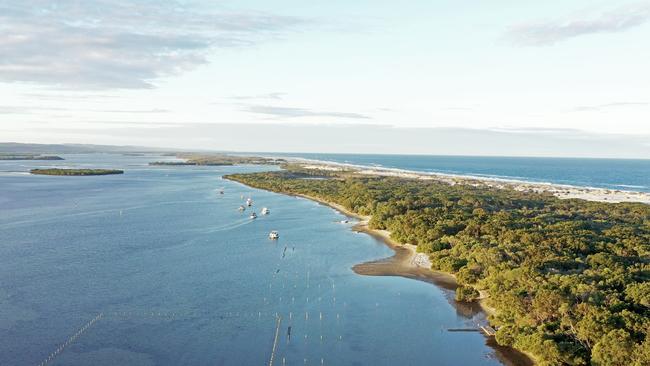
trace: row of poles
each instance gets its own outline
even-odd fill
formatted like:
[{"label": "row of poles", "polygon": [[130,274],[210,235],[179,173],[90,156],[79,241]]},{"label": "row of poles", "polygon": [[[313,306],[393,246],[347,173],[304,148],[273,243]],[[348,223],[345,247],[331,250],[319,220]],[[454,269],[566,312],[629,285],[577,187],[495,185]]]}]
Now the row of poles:
[{"label": "row of poles", "polygon": [[[263,298],[263,305],[271,305],[271,299],[276,297],[272,295],[273,289],[291,290],[300,288],[303,289],[318,288],[319,295],[311,297],[307,296],[303,299],[304,303],[314,303],[329,304],[336,307],[337,303],[336,294],[336,287],[334,283],[331,283],[331,289],[327,286],[316,285],[312,283],[311,271],[307,269],[304,277],[306,281],[301,287],[296,284],[286,284],[284,281],[294,279],[300,282],[300,277],[296,271],[294,276],[281,275],[281,266],[278,266],[276,271],[272,274],[272,278],[269,283],[268,290],[271,296]],[[269,366],[273,366],[278,350],[278,335],[281,316],[277,315],[276,326],[270,357],[269,355]],[[287,343],[290,343],[291,335],[292,323],[298,316],[302,317],[302,311],[299,315],[289,311],[286,318],[289,325],[287,329]],[[284,304],[291,305],[296,304],[296,300],[295,296],[291,296],[289,301],[289,294],[285,293],[277,297],[277,304]],[[324,317],[323,311],[319,311],[317,316],[322,325]],[[304,321],[310,321],[310,312],[305,310],[304,315]],[[325,288],[327,292],[331,292],[331,300],[328,295],[324,298],[322,292]],[[285,246],[280,260],[285,260],[287,247]],[[284,356],[281,359],[282,366],[286,366],[287,360]],[[336,322],[340,321],[340,314],[336,312]],[[320,366],[325,364],[324,358],[320,358]],[[320,338],[321,345],[324,340],[324,336],[321,333]],[[334,339],[341,341],[343,336],[339,335]],[[308,334],[304,334],[304,339],[306,343],[308,339]],[[303,364],[308,364],[308,359],[304,357]],[[276,281],[282,282],[279,284],[272,284]],[[347,304],[344,302],[341,304],[345,307]]]},{"label": "row of poles", "polygon": [[52,361],[69,345],[75,341],[79,337],[92,326],[104,316],[102,312],[95,317],[91,320],[82,326],[75,334],[71,336],[60,346],[54,351],[44,360],[38,366],[43,366]]}]

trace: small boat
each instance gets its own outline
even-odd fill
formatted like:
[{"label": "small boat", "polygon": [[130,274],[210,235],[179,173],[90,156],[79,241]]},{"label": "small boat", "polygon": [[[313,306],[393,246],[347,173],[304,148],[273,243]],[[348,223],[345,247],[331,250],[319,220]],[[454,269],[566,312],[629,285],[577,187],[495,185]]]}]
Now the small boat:
[{"label": "small boat", "polygon": [[345,224],[349,223],[349,221],[344,219],[345,220],[341,220],[340,223]]},{"label": "small boat", "polygon": [[246,207],[242,205],[240,206],[239,206],[238,210],[243,212],[244,211],[246,210]]},{"label": "small boat", "polygon": [[252,206],[253,201],[251,200],[253,199],[248,198],[246,201],[246,205],[250,207],[251,206]]},{"label": "small boat", "polygon": [[271,231],[269,234],[269,239],[270,239],[274,240],[279,239],[279,233],[276,231]]},{"label": "small boat", "polygon": [[249,219],[256,219],[257,217],[256,213],[254,212],[252,213],[251,213],[249,217],[251,218]]},{"label": "small boat", "polygon": [[266,215],[270,214],[270,210],[268,208],[264,207],[263,209],[262,207],[261,213],[262,215]]}]

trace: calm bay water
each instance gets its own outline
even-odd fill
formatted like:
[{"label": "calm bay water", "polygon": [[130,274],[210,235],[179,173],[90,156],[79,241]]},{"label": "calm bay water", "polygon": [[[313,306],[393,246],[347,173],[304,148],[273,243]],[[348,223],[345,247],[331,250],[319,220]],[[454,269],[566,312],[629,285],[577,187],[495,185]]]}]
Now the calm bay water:
[{"label": "calm bay water", "polygon": [[608,159],[497,157],[441,156],[413,155],[343,154],[304,154],[272,154],[272,155],[297,157],[318,160],[369,166],[375,166],[425,172],[432,172],[529,181],[624,190],[650,192],[650,159]]},{"label": "calm bay water", "polygon": [[[65,162],[0,162],[0,365],[38,365],[63,346],[47,365],[268,365],[276,331],[276,312],[281,317],[274,365],[365,365],[500,365],[496,354],[480,333],[445,331],[449,328],[471,328],[479,316],[463,315],[450,304],[449,292],[426,283],[397,277],[365,277],[354,274],[350,268],[355,264],[392,255],[392,251],[371,237],[351,231],[349,225],[339,224],[340,214],[315,202],[252,189],[220,178],[222,174],[273,169],[268,167],[150,167],[145,164],[159,156],[67,155]],[[92,177],[33,176],[26,173],[31,167],[59,166],[117,168],[126,170],[124,175]],[[254,198],[256,208],[270,207],[271,215],[252,220],[237,211],[242,195]],[[270,230],[278,230],[282,237],[275,243],[266,238]]]}]

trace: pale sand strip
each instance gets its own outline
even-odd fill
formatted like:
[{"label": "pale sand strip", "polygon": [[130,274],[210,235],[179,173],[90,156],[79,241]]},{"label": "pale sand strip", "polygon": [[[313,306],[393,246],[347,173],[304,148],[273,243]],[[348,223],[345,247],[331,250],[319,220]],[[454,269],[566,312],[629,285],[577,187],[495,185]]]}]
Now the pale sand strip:
[{"label": "pale sand strip", "polygon": [[650,204],[650,192],[641,192],[590,187],[583,187],[546,183],[539,183],[493,178],[455,175],[439,173],[430,173],[409,171],[398,169],[364,167],[355,165],[327,162],[316,162],[302,163],[298,159],[296,162],[306,169],[329,171],[348,171],[363,175],[393,177],[412,179],[440,181],[451,185],[462,184],[476,186],[486,186],[501,189],[512,189],[524,192],[548,193],[562,199],[581,199],[589,201],[618,203],[623,202],[636,202]]}]

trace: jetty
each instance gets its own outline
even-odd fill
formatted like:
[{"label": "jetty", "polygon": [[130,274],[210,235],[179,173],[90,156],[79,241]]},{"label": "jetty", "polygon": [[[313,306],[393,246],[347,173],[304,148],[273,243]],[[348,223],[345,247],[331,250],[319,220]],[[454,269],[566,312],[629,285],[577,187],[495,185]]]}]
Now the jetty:
[{"label": "jetty", "polygon": [[450,328],[446,330],[449,332],[480,332],[481,330],[477,328]]},{"label": "jetty", "polygon": [[488,325],[479,325],[480,329],[488,336],[495,336],[496,334],[496,330],[490,326]]}]

